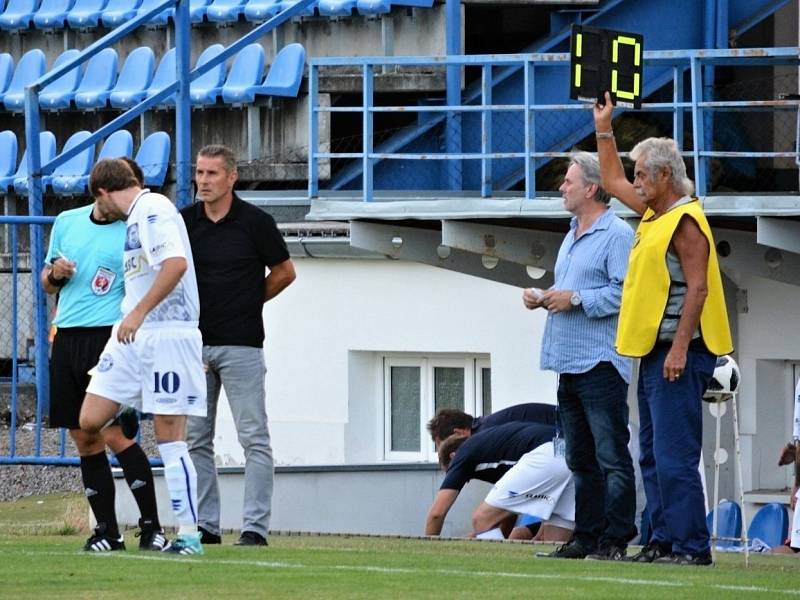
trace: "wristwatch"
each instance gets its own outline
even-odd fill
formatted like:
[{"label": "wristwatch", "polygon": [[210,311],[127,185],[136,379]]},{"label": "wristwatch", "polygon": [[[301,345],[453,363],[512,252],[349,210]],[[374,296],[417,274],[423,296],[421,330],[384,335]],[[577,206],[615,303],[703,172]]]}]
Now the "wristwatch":
[{"label": "wristwatch", "polygon": [[574,307],[580,306],[582,302],[582,299],[578,291],[574,291],[571,296],[570,301],[571,305]]}]

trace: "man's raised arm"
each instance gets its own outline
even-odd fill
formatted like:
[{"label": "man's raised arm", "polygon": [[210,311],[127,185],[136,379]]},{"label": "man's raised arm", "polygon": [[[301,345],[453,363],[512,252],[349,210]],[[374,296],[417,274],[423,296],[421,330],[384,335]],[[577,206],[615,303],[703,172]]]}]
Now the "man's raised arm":
[{"label": "man's raised arm", "polygon": [[612,127],[613,106],[609,92],[605,92],[605,105],[596,103],[593,110],[602,183],[602,187],[611,195],[641,216],[645,212],[646,206],[635,190],[633,185],[627,180],[624,169],[618,154]]}]

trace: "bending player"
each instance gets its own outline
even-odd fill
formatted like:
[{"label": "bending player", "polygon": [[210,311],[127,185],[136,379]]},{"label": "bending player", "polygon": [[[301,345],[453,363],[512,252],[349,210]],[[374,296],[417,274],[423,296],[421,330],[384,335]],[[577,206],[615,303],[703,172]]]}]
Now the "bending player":
[{"label": "bending player", "polygon": [[470,437],[455,434],[443,441],[439,448],[440,465],[448,470],[427,516],[425,531],[426,535],[440,535],[446,516],[465,484],[473,478],[496,484],[472,515],[473,535],[477,537],[499,538],[504,536],[500,529],[500,524],[519,513],[539,517],[543,522],[536,539],[552,541],[569,541],[574,527],[574,483],[563,456],[556,456],[554,445],[555,428],[547,425],[519,422],[512,422],[487,429]]},{"label": "bending player", "polygon": [[105,159],[95,164],[90,177],[90,190],[101,213],[108,220],[126,220],[127,229],[123,255],[125,291],[122,307],[123,319],[115,325],[90,381],[80,416],[81,429],[98,433],[118,412],[123,404],[154,415],[154,429],[164,466],[164,474],[174,514],[179,526],[177,538],[163,551],[183,555],[204,553],[197,527],[197,500],[196,473],[185,442],[186,415],[206,416],[206,385],[201,356],[202,342],[198,327],[199,309],[198,293],[191,251],[185,226],[173,204],[164,196],[141,189],[129,165],[119,159]]}]

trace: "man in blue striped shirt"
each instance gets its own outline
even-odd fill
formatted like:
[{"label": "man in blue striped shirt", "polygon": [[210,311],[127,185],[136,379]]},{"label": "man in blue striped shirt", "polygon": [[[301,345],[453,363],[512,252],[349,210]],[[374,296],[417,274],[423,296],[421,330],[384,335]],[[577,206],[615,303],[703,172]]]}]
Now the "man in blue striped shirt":
[{"label": "man in blue striped shirt", "polygon": [[560,190],[566,210],[574,215],[556,261],[554,286],[546,291],[531,288],[524,290],[523,301],[528,309],[544,308],[548,311],[541,351],[541,368],[559,373],[558,399],[559,415],[565,446],[557,442],[554,448],[565,447],[566,461],[575,478],[576,496],[576,528],[573,540],[550,555],[558,558],[622,560],[625,556],[628,541],[635,535],[635,486],[633,465],[629,451],[627,389],[630,378],[631,360],[617,354],[614,345],[623,283],[633,236],[633,230],[617,216],[608,204],[609,196],[600,186],[599,163],[593,155],[582,152],[573,155]]}]

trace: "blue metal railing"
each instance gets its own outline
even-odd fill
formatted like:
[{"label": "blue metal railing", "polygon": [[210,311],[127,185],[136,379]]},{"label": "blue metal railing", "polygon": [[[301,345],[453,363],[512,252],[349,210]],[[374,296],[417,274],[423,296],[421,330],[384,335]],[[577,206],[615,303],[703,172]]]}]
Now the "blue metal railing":
[{"label": "blue metal railing", "polygon": [[[319,160],[324,159],[359,159],[362,165],[361,200],[370,202],[375,198],[374,171],[376,162],[385,160],[446,161],[481,161],[480,196],[489,197],[494,193],[491,174],[494,161],[520,158],[524,163],[524,198],[536,198],[536,167],[551,159],[567,157],[571,146],[592,132],[591,117],[562,142],[561,148],[536,151],[536,118],[553,111],[587,111],[592,108],[585,103],[553,104],[537,104],[533,102],[537,70],[569,65],[569,55],[564,53],[537,54],[452,56],[442,57],[407,57],[315,58],[310,61],[309,86],[310,101],[309,124],[310,135],[308,196],[319,198]],[[713,149],[714,140],[707,139],[706,116],[711,111],[798,111],[800,104],[797,100],[723,101],[704,101],[702,94],[704,86],[704,66],[775,66],[800,64],[800,54],[797,47],[784,48],[656,51],[644,53],[645,66],[669,67],[672,74],[673,97],[671,101],[643,104],[641,111],[672,113],[672,134],[687,159],[693,160],[697,194],[703,196],[708,192],[709,159],[713,157],[772,158],[788,157],[798,161],[798,141],[794,151],[721,151]],[[387,66],[406,67],[481,67],[481,96],[479,104],[434,106],[427,105],[375,106],[373,71]],[[449,145],[444,152],[374,152],[374,116],[379,113],[442,113],[458,115],[480,114],[480,152],[451,152]],[[327,67],[352,67],[362,70],[362,106],[319,106],[319,70]],[[363,125],[361,152],[322,152],[319,141],[319,114],[361,113]],[[492,104],[492,67],[521,67],[525,70],[522,104]],[[523,146],[518,151],[492,152],[491,144],[498,134],[493,129],[492,113],[523,112]],[[691,150],[686,150],[683,129],[684,116],[691,114],[693,143]],[[683,101],[683,77],[686,70],[690,72],[691,98]]]},{"label": "blue metal railing", "polygon": [[[191,203],[191,109],[189,98],[191,82],[230,58],[248,44],[265,35],[317,0],[302,0],[266,21],[226,48],[217,56],[195,69],[190,69],[190,37],[189,0],[167,0],[107,34],[82,51],[75,59],[46,74],[25,88],[25,130],[27,150],[29,213],[33,219],[31,223],[30,248],[34,306],[34,319],[35,361],[37,365],[47,365],[47,340],[48,330],[45,296],[38,275],[38,269],[43,264],[44,234],[42,226],[36,219],[43,214],[41,177],[51,173],[56,168],[138,117],[171,95],[176,93],[176,203],[179,208]],[[151,97],[144,100],[97,130],[85,140],[46,163],[41,165],[39,135],[41,130],[38,94],[45,86],[86,62],[93,56],[125,37],[147,22],[151,17],[172,6],[175,8],[174,22],[176,55],[176,80]],[[49,377],[47,368],[37,368],[35,372],[38,407],[47,407],[49,395]]]},{"label": "blue metal railing", "polygon": [[[20,321],[19,298],[19,282],[20,272],[19,267],[18,226],[39,227],[52,224],[54,217],[0,216],[0,226],[6,226],[8,231],[7,241],[10,252],[11,284],[10,341],[11,354],[10,371],[9,409],[10,413],[8,447],[6,455],[0,455],[0,464],[36,463],[41,464],[77,464],[77,457],[66,457],[66,432],[61,430],[59,436],[59,456],[42,456],[41,425],[43,421],[43,416],[47,411],[47,397],[37,394],[35,414],[33,453],[29,455],[18,455],[17,450],[17,432],[18,426],[20,369],[19,342],[19,325]],[[36,370],[47,370],[47,363],[40,363],[34,360]],[[32,276],[38,278],[38,269],[31,268]],[[42,365],[42,369],[37,368]]]}]

